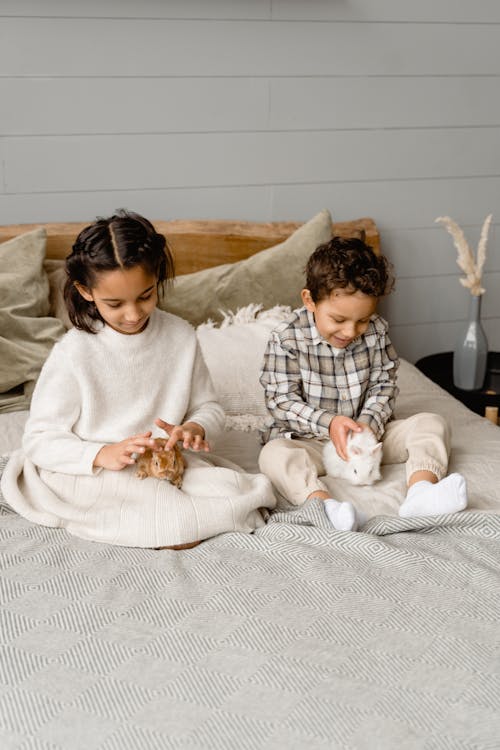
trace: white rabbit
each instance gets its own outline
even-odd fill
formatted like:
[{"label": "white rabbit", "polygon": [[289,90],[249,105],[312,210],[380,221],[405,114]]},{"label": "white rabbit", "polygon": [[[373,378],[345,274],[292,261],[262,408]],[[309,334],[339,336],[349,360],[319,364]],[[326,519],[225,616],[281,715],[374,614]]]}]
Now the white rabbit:
[{"label": "white rabbit", "polygon": [[327,474],[331,476],[344,479],[355,485],[368,485],[372,484],[381,478],[380,467],[382,456],[382,445],[370,430],[364,430],[360,433],[352,432],[348,433],[346,450],[348,457],[347,461],[340,458],[331,439],[325,445],[323,451],[323,461]]}]

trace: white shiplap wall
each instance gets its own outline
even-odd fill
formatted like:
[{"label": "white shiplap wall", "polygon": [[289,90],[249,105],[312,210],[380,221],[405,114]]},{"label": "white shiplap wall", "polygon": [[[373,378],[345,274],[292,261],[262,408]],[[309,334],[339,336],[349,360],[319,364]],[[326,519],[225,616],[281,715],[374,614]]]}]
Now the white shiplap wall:
[{"label": "white shiplap wall", "polygon": [[[305,220],[326,206],[339,221],[371,214],[380,227],[385,252],[394,263],[398,277],[397,290],[382,305],[399,352],[413,362],[423,355],[452,347],[460,322],[466,316],[469,297],[458,281],[459,271],[450,237],[433,222],[438,215],[452,215],[476,245],[483,218],[490,212],[500,218],[500,3],[496,0],[420,0],[416,3],[387,0],[103,0],[0,0],[0,223],[93,219],[124,205],[153,218],[233,218],[263,220]],[[493,226],[484,283],[483,321],[492,349],[500,350],[500,233]]]}]

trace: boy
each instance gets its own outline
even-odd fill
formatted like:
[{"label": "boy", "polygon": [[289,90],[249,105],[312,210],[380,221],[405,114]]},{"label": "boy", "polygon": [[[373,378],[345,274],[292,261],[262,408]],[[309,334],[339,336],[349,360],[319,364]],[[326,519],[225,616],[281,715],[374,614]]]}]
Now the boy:
[{"label": "boy", "polygon": [[460,511],[467,506],[465,480],[459,473],[446,476],[450,449],[449,431],[445,420],[437,414],[421,413],[404,420],[392,420],[397,388],[398,357],[387,334],[388,325],[376,312],[378,300],[393,289],[394,282],[387,259],[377,255],[361,240],[334,238],[311,254],[306,267],[306,287],[301,294],[304,305],[272,332],[266,349],[260,381],[265,390],[266,405],[274,421],[262,434],[263,447],[259,459],[259,469],[269,477],[278,493],[288,502],[298,505],[314,497],[324,500],[326,513],[336,530],[355,530],[357,525],[355,511],[351,503],[333,500],[319,477],[325,474],[322,459],[324,440],[331,439],[340,457],[346,460],[346,441],[349,431],[371,430],[383,444],[384,463],[406,463],[408,491],[399,511],[400,516],[431,515]]}]

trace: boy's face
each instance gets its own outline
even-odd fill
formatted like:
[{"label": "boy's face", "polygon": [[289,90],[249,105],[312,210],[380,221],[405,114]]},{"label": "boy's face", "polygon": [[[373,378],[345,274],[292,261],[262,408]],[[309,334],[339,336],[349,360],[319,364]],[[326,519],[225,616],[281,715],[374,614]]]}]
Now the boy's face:
[{"label": "boy's face", "polygon": [[314,314],[316,328],[321,336],[335,348],[344,348],[366,331],[370,318],[376,310],[378,299],[367,295],[359,291],[348,293],[348,290],[340,289],[333,291],[330,296],[315,303],[312,299],[309,290],[305,289],[302,292],[302,299],[306,308]]}]

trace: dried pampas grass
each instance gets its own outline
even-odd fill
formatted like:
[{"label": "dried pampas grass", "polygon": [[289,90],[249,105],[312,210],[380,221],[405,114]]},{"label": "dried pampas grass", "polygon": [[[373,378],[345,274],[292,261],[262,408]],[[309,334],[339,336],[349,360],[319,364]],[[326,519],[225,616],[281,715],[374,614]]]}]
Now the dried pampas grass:
[{"label": "dried pampas grass", "polygon": [[460,278],[460,282],[464,287],[469,288],[472,295],[479,296],[483,294],[485,290],[481,285],[481,280],[483,268],[486,258],[486,247],[489,229],[492,219],[492,213],[486,217],[483,224],[477,250],[477,259],[474,258],[474,254],[469,245],[462,230],[454,220],[447,216],[435,218],[435,222],[442,223],[452,237],[453,241],[458,253],[457,264],[465,274],[465,278]]}]

